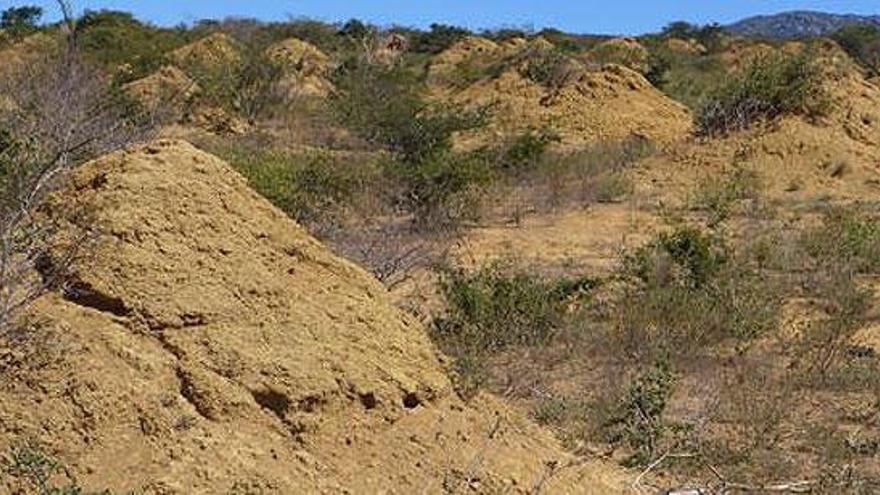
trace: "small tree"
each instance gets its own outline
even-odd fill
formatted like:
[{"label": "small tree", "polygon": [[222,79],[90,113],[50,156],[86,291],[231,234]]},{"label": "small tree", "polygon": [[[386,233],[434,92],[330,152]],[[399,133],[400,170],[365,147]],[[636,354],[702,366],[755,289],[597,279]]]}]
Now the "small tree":
[{"label": "small tree", "polygon": [[9,32],[12,36],[17,38],[35,31],[44,11],[41,7],[30,5],[31,6],[12,7],[5,10],[0,13],[0,28]]}]

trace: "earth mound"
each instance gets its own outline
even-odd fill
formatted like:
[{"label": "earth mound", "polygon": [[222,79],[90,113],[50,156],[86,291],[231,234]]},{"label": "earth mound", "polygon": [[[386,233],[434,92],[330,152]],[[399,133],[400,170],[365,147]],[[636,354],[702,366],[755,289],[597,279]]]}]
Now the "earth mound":
[{"label": "earth mound", "polygon": [[[549,493],[622,493],[624,473],[602,462],[571,458],[550,436],[486,395],[465,404],[455,394],[443,368],[443,362],[420,325],[393,306],[384,287],[360,268],[336,256],[247,186],[246,181],[222,161],[184,142],[166,140],[103,157],[77,170],[71,187],[54,198],[47,214],[62,218],[70,211],[89,211],[94,218],[89,255],[77,261],[73,281],[38,300],[30,315],[28,332],[0,340],[0,447],[3,452],[26,439],[35,439],[87,489],[157,494],[196,493],[433,493],[452,487],[483,493],[526,493],[540,485]],[[15,478],[0,480],[0,492],[16,493]]]},{"label": "earth mound", "polygon": [[270,46],[266,51],[266,55],[270,61],[282,69],[283,76],[280,82],[283,89],[292,95],[313,96],[323,97],[331,93],[333,89],[332,84],[325,78],[330,66],[330,58],[314,45],[296,38],[291,38]]},{"label": "earth mound", "polygon": [[[821,76],[821,83],[828,99],[828,108],[824,116],[817,119],[795,116],[786,116],[719,139],[694,139],[681,143],[665,154],[649,158],[641,169],[643,187],[661,196],[683,198],[708,174],[721,173],[734,167],[744,167],[754,170],[762,176],[769,195],[774,198],[807,199],[828,195],[838,199],[857,199],[875,196],[880,190],[880,105],[880,86],[867,78],[863,70],[834,43],[826,40],[813,43],[809,46],[791,45],[783,49],[790,54],[805,49],[813,50]],[[769,53],[766,48],[755,48],[755,52]]]},{"label": "earth mound", "polygon": [[587,59],[601,64],[614,63],[627,67],[643,74],[649,72],[650,68],[650,55],[648,50],[637,40],[633,38],[625,37],[623,38],[614,38],[598,44],[586,53]]},{"label": "earth mound", "polygon": [[[551,43],[541,36],[528,41],[516,39],[500,45],[486,39],[472,37],[464,39],[436,57],[429,68],[429,77],[435,82],[432,97],[442,101],[450,101],[468,108],[490,108],[492,119],[486,128],[460,136],[456,144],[465,149],[537,129],[553,132],[559,136],[563,147],[576,147],[599,141],[624,139],[636,134],[662,144],[685,138],[691,129],[691,118],[687,109],[655,88],[637,71],[618,64],[607,63],[595,68],[562,53]],[[624,40],[618,42],[633,47]]]},{"label": "earth mound", "polygon": [[195,96],[199,91],[198,85],[185,73],[175,66],[167,65],[161,68],[155,73],[127,84],[123,88],[129,94],[148,109],[156,109],[164,105],[183,106]]},{"label": "earth mound", "polygon": [[210,70],[222,68],[227,65],[236,63],[240,57],[235,41],[226,34],[219,32],[215,32],[205,37],[176,49],[167,56],[176,65],[183,68],[197,67],[201,69]]},{"label": "earth mound", "polygon": [[468,142],[482,143],[495,138],[514,135],[533,129],[547,129],[559,135],[563,146],[579,146],[605,140],[619,140],[638,134],[662,145],[686,137],[691,129],[691,118],[687,109],[655,88],[637,71],[615,64],[608,64],[597,70],[576,69],[564,77],[564,82],[557,86],[549,86],[523,75],[523,71],[513,66],[497,77],[486,78],[453,96],[453,100],[470,107],[486,106],[492,108],[493,120],[488,127],[490,131],[467,137]]}]

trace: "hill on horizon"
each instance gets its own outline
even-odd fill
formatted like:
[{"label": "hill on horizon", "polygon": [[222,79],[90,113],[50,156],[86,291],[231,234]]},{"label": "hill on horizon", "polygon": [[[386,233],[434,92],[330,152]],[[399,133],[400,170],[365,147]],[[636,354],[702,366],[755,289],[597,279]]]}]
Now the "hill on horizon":
[{"label": "hill on horizon", "polygon": [[835,14],[831,13],[814,11],[790,11],[771,15],[765,15],[750,17],[729,25],[725,28],[730,32],[737,35],[755,37],[784,38],[795,38],[807,36],[824,36],[837,31],[846,26],[856,24],[867,24],[880,26],[880,15]]}]

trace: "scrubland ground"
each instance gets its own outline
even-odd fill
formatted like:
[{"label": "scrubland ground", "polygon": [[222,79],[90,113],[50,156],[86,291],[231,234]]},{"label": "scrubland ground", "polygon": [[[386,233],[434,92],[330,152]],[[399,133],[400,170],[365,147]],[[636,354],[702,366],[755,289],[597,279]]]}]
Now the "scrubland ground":
[{"label": "scrubland ground", "polygon": [[[200,23],[191,29],[157,29],[121,13],[97,12],[79,19],[77,55],[137,123],[169,139],[75,166],[137,139],[126,137],[84,151],[62,142],[70,166],[47,159],[58,136],[48,131],[36,142],[16,133],[16,122],[44,122],[20,101],[0,99],[0,154],[7,201],[3,219],[18,219],[21,183],[39,191],[41,175],[21,174],[26,164],[73,172],[34,207],[34,217],[63,218],[64,225],[19,242],[30,223],[5,223],[7,244],[26,254],[5,254],[4,266],[22,266],[20,281],[33,295],[19,312],[14,291],[1,291],[3,336],[0,354],[0,447],[7,447],[5,486],[14,493],[53,489],[53,480],[152,493],[186,493],[188,489],[250,493],[373,489],[435,493],[643,492],[692,487],[711,493],[750,492],[876,493],[880,486],[880,219],[874,199],[880,187],[880,93],[870,48],[880,33],[845,30],[831,39],[778,43],[732,38],[711,27],[672,26],[661,35],[612,39],[543,33],[490,32],[481,37],[444,25],[427,32],[300,21],[271,24],[242,20]],[[1,76],[20,92],[33,57],[52,65],[60,28],[47,27],[4,34]],[[87,232],[83,260],[62,257],[69,223]],[[118,451],[134,438],[147,465]],[[127,376],[149,392],[140,400],[131,385],[101,373]],[[46,258],[65,265],[46,280]],[[119,474],[99,472],[98,463],[112,461]],[[42,383],[69,375],[60,391]],[[220,462],[208,461],[204,450],[225,452]],[[29,362],[42,352],[50,362]]]}]

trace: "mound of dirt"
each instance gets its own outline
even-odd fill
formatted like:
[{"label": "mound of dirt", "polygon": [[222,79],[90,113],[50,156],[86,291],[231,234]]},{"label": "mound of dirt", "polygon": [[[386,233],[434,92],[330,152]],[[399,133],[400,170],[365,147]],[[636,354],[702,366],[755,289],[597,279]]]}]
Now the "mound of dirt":
[{"label": "mound of dirt", "polygon": [[764,43],[757,43],[745,41],[735,43],[719,55],[721,61],[730,71],[738,71],[748,66],[756,60],[761,58],[779,52],[776,48],[771,45]]},{"label": "mound of dirt", "polygon": [[694,39],[685,40],[678,38],[670,38],[664,41],[663,46],[666,49],[674,53],[679,53],[689,55],[702,55],[707,53],[707,48]]},{"label": "mound of dirt", "polygon": [[127,84],[122,88],[139,102],[148,108],[154,109],[163,105],[169,105],[180,106],[191,100],[199,91],[198,85],[178,67],[168,65],[161,68],[155,73]]},{"label": "mound of dirt", "polygon": [[523,76],[522,70],[514,66],[495,78],[486,78],[453,96],[454,101],[470,106],[488,106],[492,108],[493,119],[487,132],[465,137],[463,146],[479,145],[497,137],[514,135],[532,129],[548,129],[558,133],[564,146],[578,146],[599,141],[623,139],[634,134],[641,135],[662,144],[687,137],[691,127],[691,118],[687,109],[655,88],[639,73],[619,65],[609,64],[596,71],[583,69],[572,74],[562,86],[553,88]]},{"label": "mound of dirt", "polygon": [[626,38],[616,38],[602,42],[594,47],[586,53],[586,57],[590,60],[602,64],[614,63],[625,66],[631,69],[644,74],[650,70],[649,53],[647,49],[634,38],[624,37]]},{"label": "mound of dirt", "polygon": [[643,189],[661,197],[683,199],[706,174],[719,173],[737,166],[753,169],[763,176],[770,197],[805,201],[828,195],[841,199],[856,199],[875,196],[880,189],[880,86],[866,78],[863,70],[834,43],[823,40],[810,46],[818,54],[817,65],[821,69],[822,85],[830,100],[827,115],[817,120],[791,116],[719,139],[695,139],[682,143],[664,156],[650,157],[643,166],[641,181]]},{"label": "mound of dirt", "polygon": [[433,59],[430,65],[432,69],[440,70],[444,67],[453,66],[461,63],[469,58],[480,55],[487,55],[495,53],[499,50],[500,46],[496,43],[488,39],[476,36],[467,36],[439,54]]},{"label": "mound of dirt", "polygon": [[236,46],[236,42],[226,34],[219,32],[215,32],[205,37],[176,49],[167,56],[176,65],[183,68],[196,68],[210,70],[221,69],[226,66],[236,63],[240,60],[240,55]]},{"label": "mound of dirt", "polygon": [[[180,141],[160,141],[134,150],[117,153],[85,165],[76,174],[71,188],[53,200],[58,214],[83,207],[95,214],[94,243],[88,257],[76,262],[76,277],[61,291],[42,297],[33,308],[29,333],[0,342],[0,451],[34,438],[87,488],[151,494],[196,493],[433,493],[451,489],[487,493],[527,493],[540,484],[549,493],[622,493],[624,473],[599,461],[575,460],[561,451],[553,439],[487,395],[465,404],[455,395],[424,329],[392,305],[385,289],[362,270],[334,255],[247,186],[245,180],[220,160]],[[16,491],[16,478],[4,477],[5,491]]]},{"label": "mound of dirt", "polygon": [[309,43],[296,38],[291,38],[270,46],[266,51],[266,56],[274,63],[281,67],[284,73],[281,83],[283,89],[293,95],[325,97],[333,91],[333,85],[325,79],[330,65],[330,58],[319,49]]},{"label": "mound of dirt", "polygon": [[[544,129],[559,134],[563,147],[575,147],[603,140],[619,140],[635,134],[645,136],[661,144],[686,137],[691,127],[691,118],[687,109],[655,88],[638,72],[618,64],[606,64],[591,70],[578,60],[558,52],[553,44],[540,36],[528,41],[515,39],[499,44],[480,38],[468,37],[436,57],[430,66],[429,75],[433,82],[431,98],[442,101],[450,101],[470,108],[491,107],[492,120],[486,128],[459,136],[456,145],[462,148],[476,147],[533,129]],[[484,70],[454,71],[468,62],[475,63]],[[624,39],[607,45],[612,48],[624,43],[629,48],[634,47]]]}]

